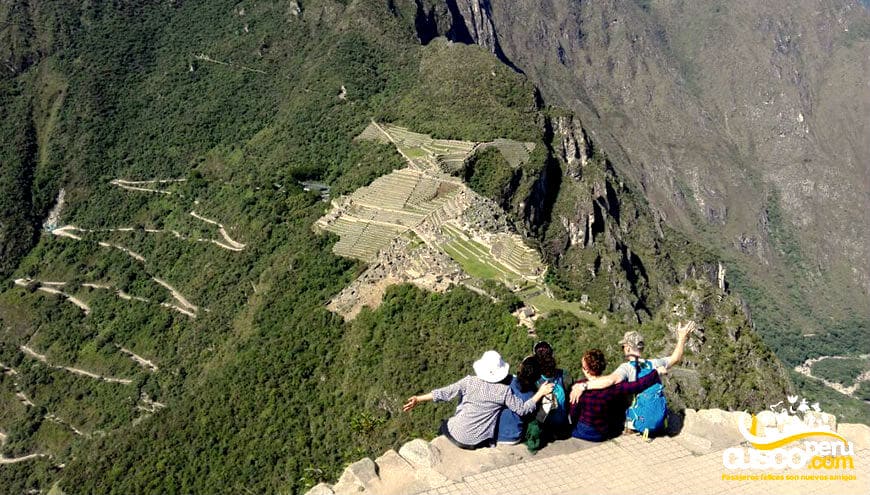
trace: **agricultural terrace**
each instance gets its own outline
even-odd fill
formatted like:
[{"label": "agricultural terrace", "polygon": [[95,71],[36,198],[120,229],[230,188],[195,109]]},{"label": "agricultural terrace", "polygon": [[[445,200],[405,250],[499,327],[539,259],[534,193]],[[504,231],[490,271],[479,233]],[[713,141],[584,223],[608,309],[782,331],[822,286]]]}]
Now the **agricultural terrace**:
[{"label": "agricultural terrace", "polygon": [[[463,218],[463,213],[472,205],[495,208],[461,181],[445,172],[461,169],[469,155],[482,146],[497,147],[512,165],[517,166],[529,159],[533,144],[506,140],[481,143],[437,139],[397,126],[372,122],[358,138],[394,144],[409,166],[392,172],[349,195],[333,200],[331,210],[316,222],[316,227],[338,234],[341,239],[332,247],[335,254],[359,259],[371,263],[378,261],[391,265],[396,265],[390,257],[415,258],[414,250],[395,254],[385,249],[398,237],[406,233],[412,233],[428,246],[447,255],[459,264],[467,277],[498,281],[515,290],[534,288],[534,306],[543,311],[558,309],[580,313],[580,306],[553,299],[543,285],[543,278],[546,268],[536,250],[525,245],[521,237],[514,233],[490,231]],[[370,291],[379,295],[384,290],[383,284],[369,281]],[[363,289],[355,290],[357,299],[377,299]],[[333,307],[357,307],[356,302],[343,300],[341,304],[334,302]],[[404,280],[417,279],[421,273],[405,270]],[[411,266],[415,263],[405,263],[401,266]]]}]

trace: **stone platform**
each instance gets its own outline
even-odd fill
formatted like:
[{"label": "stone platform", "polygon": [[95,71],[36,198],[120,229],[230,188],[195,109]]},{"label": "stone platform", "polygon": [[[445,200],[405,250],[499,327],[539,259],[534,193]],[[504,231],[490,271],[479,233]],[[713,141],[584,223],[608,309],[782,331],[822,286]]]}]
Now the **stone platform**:
[{"label": "stone platform", "polygon": [[869,494],[870,487],[870,427],[863,425],[840,424],[837,431],[854,445],[854,469],[748,470],[729,470],[723,466],[723,454],[726,448],[746,445],[735,426],[741,414],[713,410],[687,411],[684,423],[676,436],[655,438],[648,442],[638,435],[627,435],[602,443],[594,443],[573,439],[553,443],[533,456],[521,445],[466,451],[457,448],[442,436],[428,442],[418,439],[405,444],[398,452],[390,451],[375,460],[364,459],[349,466],[335,485],[320,484],[309,490],[309,495],[381,494],[385,495],[415,493],[436,495],[459,494],[647,494]]}]

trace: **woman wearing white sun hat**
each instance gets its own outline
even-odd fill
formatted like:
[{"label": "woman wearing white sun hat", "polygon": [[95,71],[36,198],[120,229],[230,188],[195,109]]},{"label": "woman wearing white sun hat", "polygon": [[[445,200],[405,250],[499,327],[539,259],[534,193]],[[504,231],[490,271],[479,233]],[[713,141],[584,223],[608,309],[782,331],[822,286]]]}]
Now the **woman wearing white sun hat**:
[{"label": "woman wearing white sun hat", "polygon": [[491,350],[485,352],[482,357],[473,364],[475,375],[469,375],[455,383],[423,395],[412,396],[404,406],[403,411],[409,411],[421,402],[430,401],[439,402],[453,400],[457,395],[461,398],[454,415],[442,423],[440,432],[460,448],[473,449],[491,445],[495,437],[495,431],[500,411],[505,406],[521,416],[525,415],[535,410],[538,401],[552,391],[552,383],[543,383],[535,395],[524,402],[513,394],[506,379],[509,371],[509,364],[503,360],[498,352]]}]

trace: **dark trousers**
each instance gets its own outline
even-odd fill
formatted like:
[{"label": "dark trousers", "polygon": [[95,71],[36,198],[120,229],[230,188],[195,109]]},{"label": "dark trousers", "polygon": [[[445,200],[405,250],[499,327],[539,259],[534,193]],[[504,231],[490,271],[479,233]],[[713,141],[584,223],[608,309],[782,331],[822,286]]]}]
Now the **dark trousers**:
[{"label": "dark trousers", "polygon": [[456,446],[462,449],[467,450],[474,450],[479,448],[488,447],[492,446],[492,440],[486,440],[475,445],[468,445],[458,441],[451,435],[448,428],[448,424],[447,420],[442,420],[439,430],[439,434],[443,435],[447,438]]},{"label": "dark trousers", "polygon": [[592,427],[583,423],[577,423],[571,436],[593,442],[600,442],[608,439],[609,437],[599,432]]}]

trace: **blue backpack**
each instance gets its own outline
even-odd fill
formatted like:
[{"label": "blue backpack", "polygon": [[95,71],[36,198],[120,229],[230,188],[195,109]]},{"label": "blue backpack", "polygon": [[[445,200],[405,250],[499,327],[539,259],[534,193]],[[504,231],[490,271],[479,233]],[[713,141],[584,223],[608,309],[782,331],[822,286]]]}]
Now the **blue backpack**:
[{"label": "blue backpack", "polygon": [[[564,383],[564,377],[563,370],[558,369],[554,378],[547,378],[543,376],[535,383],[539,386],[545,382],[549,382],[554,384],[553,393],[549,396],[544,398],[538,412],[537,418],[542,424],[557,426],[563,426],[569,423],[568,405],[566,389]],[[544,407],[544,403],[549,403],[548,407]]]},{"label": "blue backpack", "polygon": [[[667,402],[663,392],[663,387],[662,383],[656,383],[635,396],[633,401],[626,414],[627,420],[633,422],[633,428],[637,431],[646,434],[658,432],[666,428]],[[642,363],[634,362],[638,379],[652,372],[654,368],[649,360]]]}]

